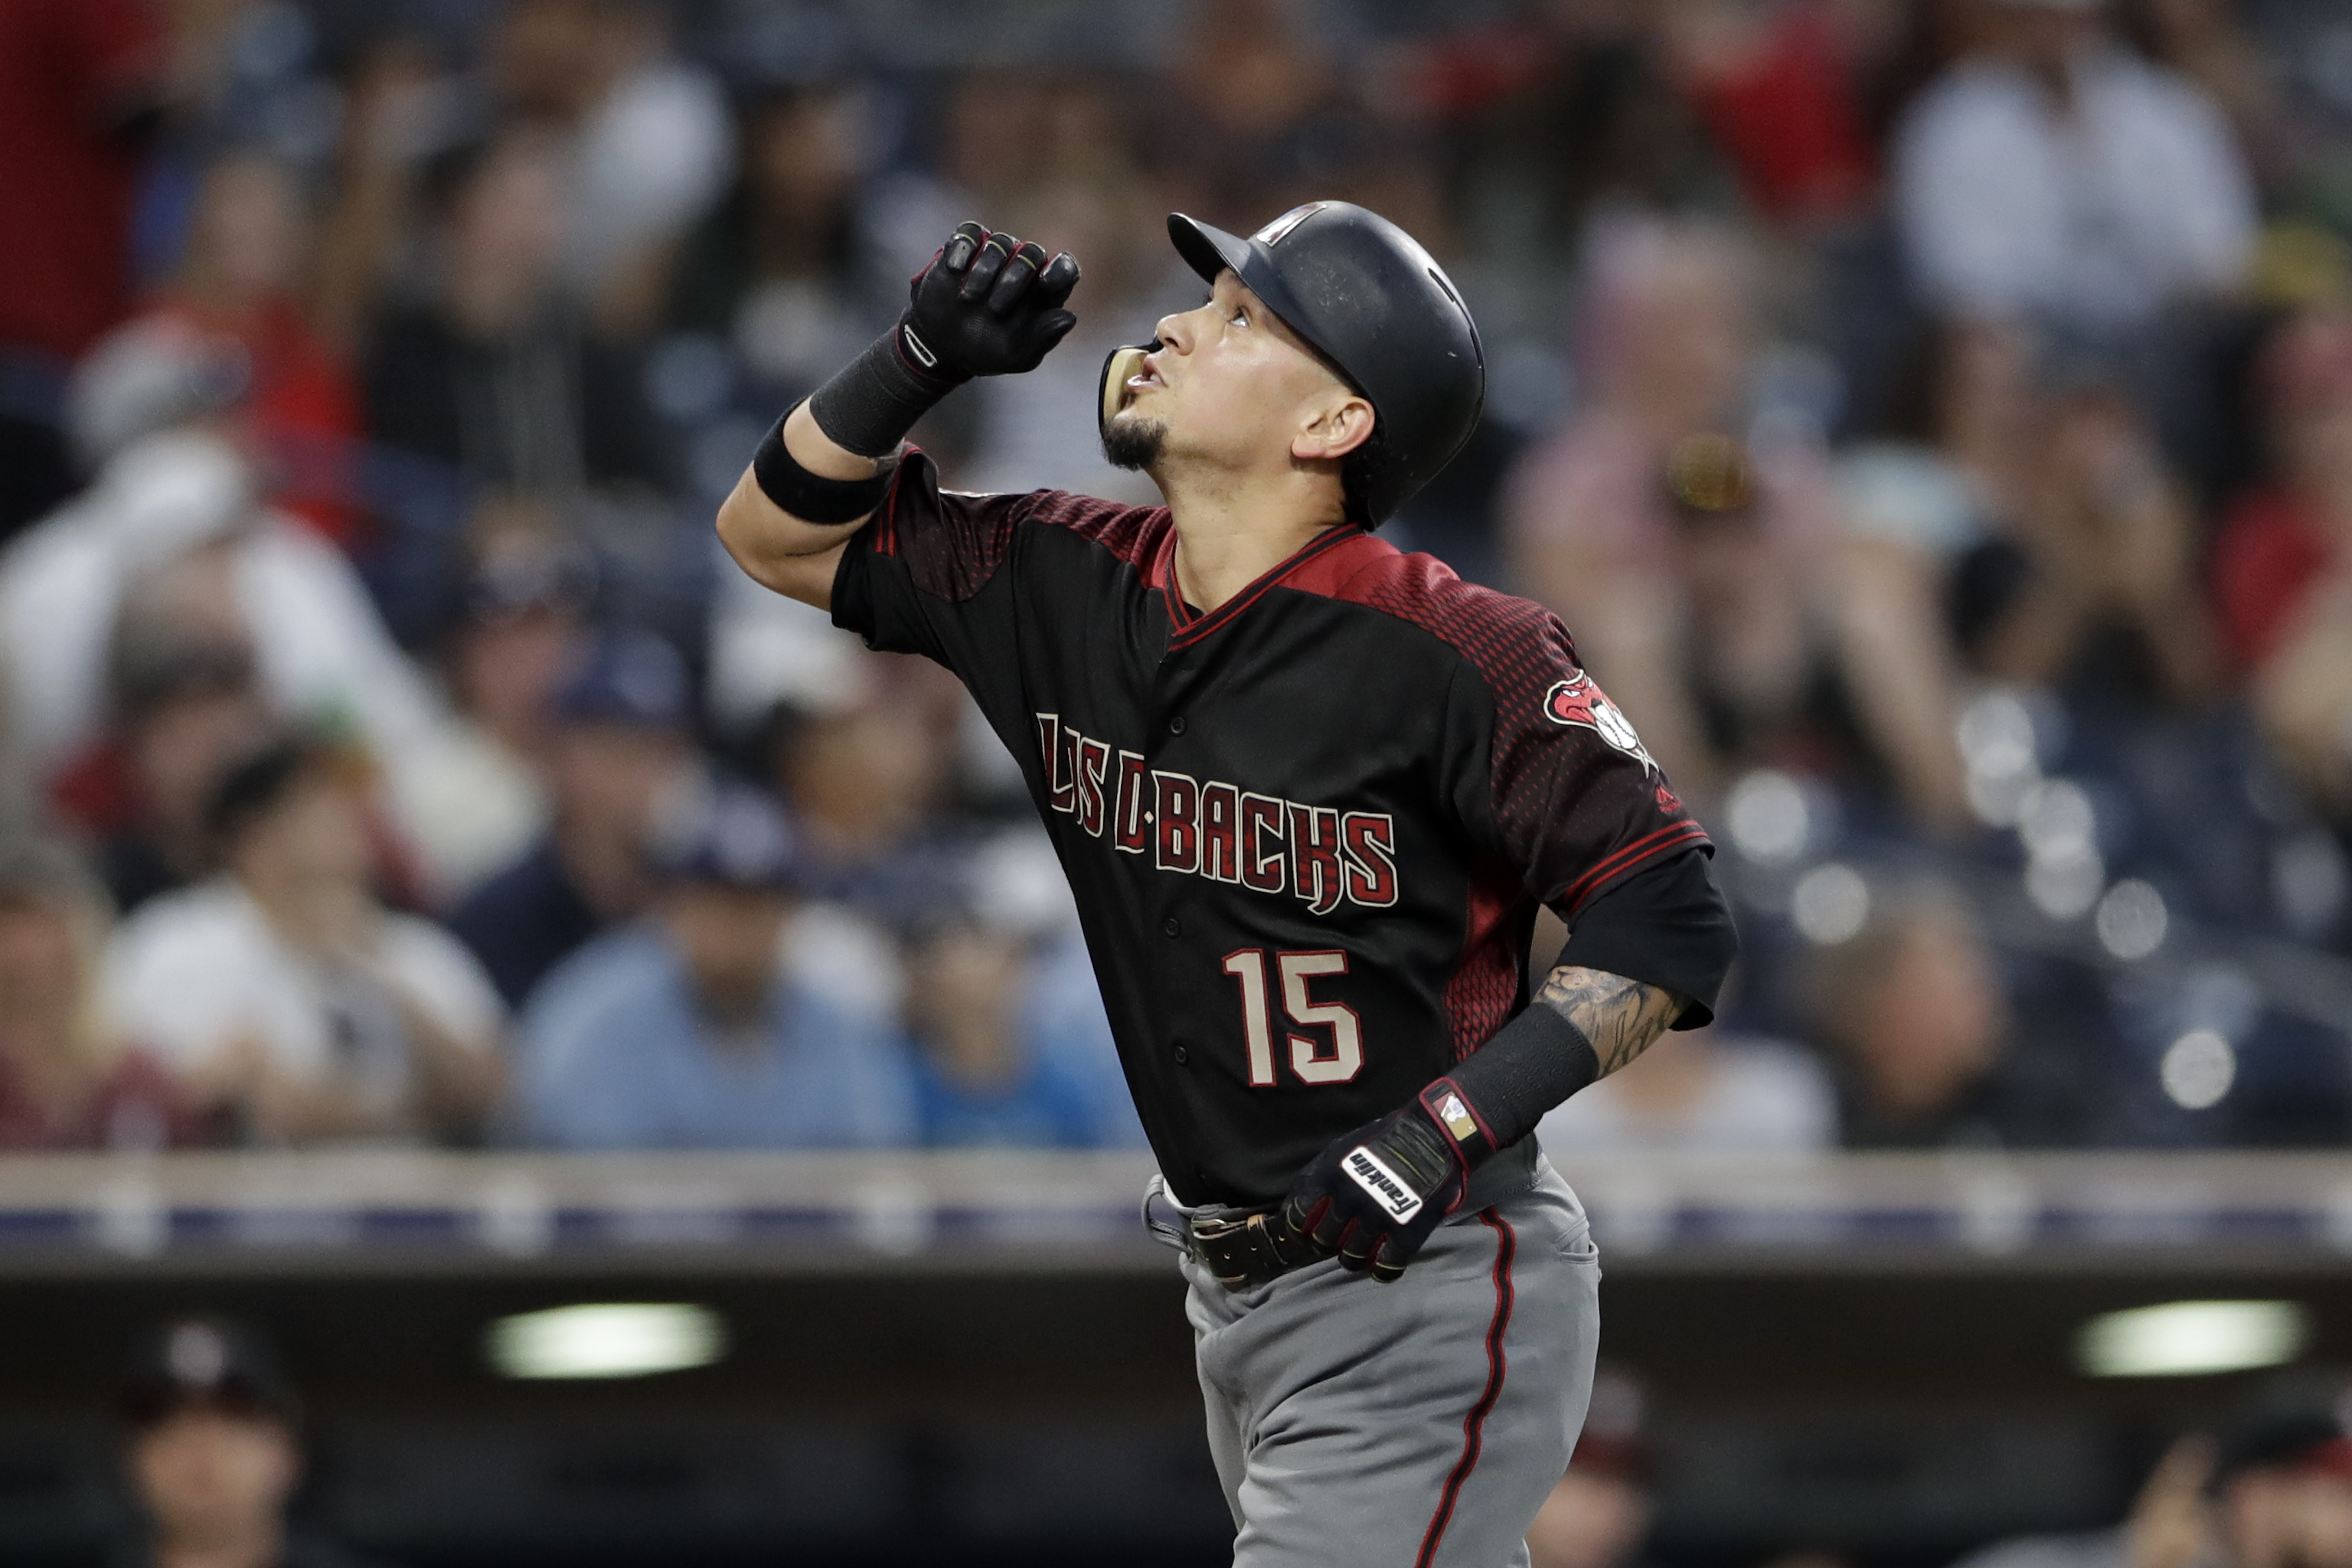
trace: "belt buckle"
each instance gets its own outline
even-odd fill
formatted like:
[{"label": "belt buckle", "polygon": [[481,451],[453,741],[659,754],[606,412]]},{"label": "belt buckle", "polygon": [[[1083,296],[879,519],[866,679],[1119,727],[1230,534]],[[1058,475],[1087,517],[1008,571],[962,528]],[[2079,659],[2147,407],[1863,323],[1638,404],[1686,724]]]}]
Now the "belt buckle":
[{"label": "belt buckle", "polygon": [[1237,1218],[1197,1214],[1188,1217],[1187,1235],[1193,1258],[1227,1289],[1238,1289],[1270,1279],[1287,1270],[1289,1264],[1281,1255],[1267,1226],[1272,1211],[1257,1211]]}]

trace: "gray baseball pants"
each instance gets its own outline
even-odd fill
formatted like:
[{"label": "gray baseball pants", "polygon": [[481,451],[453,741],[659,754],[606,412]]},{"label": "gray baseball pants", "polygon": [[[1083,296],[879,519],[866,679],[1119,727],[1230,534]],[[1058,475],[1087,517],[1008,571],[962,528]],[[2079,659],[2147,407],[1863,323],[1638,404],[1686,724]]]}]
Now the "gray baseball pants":
[{"label": "gray baseball pants", "polygon": [[1565,1470],[1590,1400],[1598,1334],[1599,1259],[1580,1203],[1547,1161],[1497,1196],[1479,1192],[1436,1231],[1401,1279],[1386,1286],[1323,1260],[1250,1289],[1229,1291],[1187,1260],[1188,1306],[1213,1456],[1237,1528],[1234,1568],[1527,1568],[1526,1530]]}]

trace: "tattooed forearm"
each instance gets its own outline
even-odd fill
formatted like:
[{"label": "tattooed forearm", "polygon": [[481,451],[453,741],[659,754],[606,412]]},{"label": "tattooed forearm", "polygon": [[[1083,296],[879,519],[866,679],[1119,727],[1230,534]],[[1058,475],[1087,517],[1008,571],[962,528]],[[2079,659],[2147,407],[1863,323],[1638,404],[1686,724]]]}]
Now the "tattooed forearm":
[{"label": "tattooed forearm", "polygon": [[1593,1046],[1602,1078],[1612,1074],[1639,1057],[1688,1005],[1687,999],[1674,992],[1599,971],[1563,963],[1550,973],[1534,998],[1578,1028]]}]

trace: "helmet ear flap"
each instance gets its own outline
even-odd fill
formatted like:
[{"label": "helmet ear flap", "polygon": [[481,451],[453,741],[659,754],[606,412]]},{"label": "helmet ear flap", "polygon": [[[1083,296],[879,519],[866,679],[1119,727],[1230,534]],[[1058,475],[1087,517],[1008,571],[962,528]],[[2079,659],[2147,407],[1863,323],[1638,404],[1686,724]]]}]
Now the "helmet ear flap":
[{"label": "helmet ear flap", "polygon": [[1157,339],[1147,344],[1124,346],[1113,350],[1105,361],[1098,390],[1098,429],[1105,428],[1118,411],[1123,399],[1125,383],[1141,370],[1144,358],[1162,346]]}]

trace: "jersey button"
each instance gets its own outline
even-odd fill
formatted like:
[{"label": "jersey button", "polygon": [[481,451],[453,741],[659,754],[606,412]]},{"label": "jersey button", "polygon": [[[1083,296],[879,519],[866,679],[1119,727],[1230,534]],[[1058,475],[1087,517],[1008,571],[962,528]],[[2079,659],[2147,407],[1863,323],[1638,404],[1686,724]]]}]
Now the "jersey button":
[{"label": "jersey button", "polygon": [[1183,1066],[1189,1062],[1189,1054],[1185,1047],[1180,1045],[1173,1047],[1172,1056],[1177,1065]]},{"label": "jersey button", "polygon": [[1172,939],[1180,936],[1181,929],[1181,922],[1177,917],[1171,915],[1165,920],[1162,928],[1165,935]]},{"label": "jersey button", "polygon": [[1169,730],[1171,734],[1181,735],[1186,731],[1187,721],[1183,715],[1171,716],[1169,721]]}]

